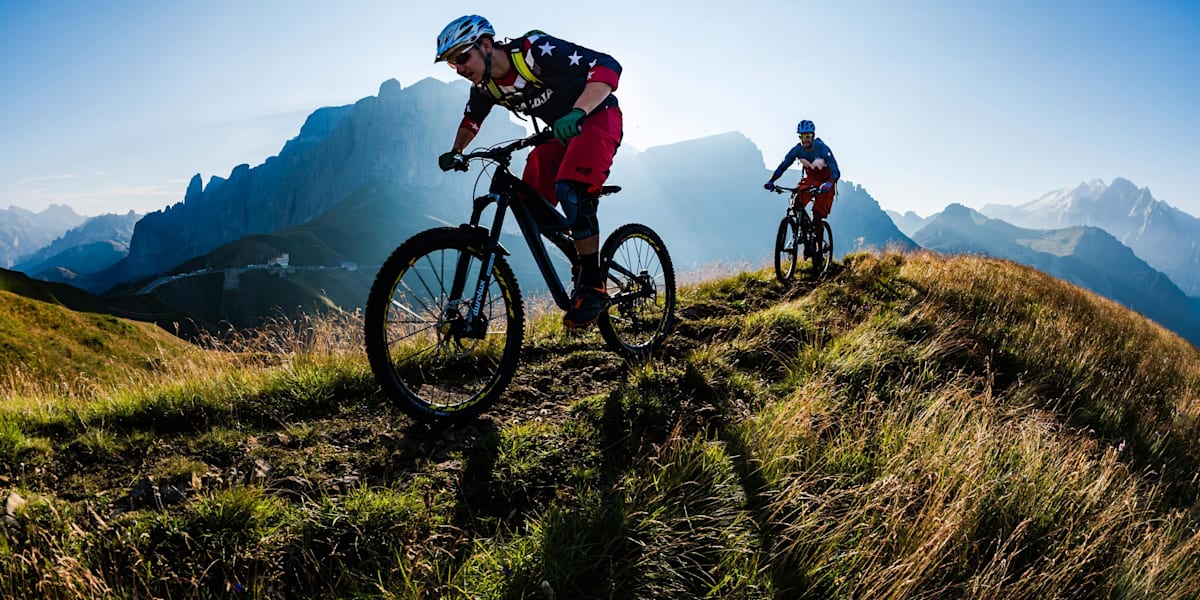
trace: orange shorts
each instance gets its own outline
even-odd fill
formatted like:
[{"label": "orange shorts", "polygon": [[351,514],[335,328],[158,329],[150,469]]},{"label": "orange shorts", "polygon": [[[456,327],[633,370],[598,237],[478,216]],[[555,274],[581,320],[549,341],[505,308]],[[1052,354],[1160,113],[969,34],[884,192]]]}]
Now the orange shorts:
[{"label": "orange shorts", "polygon": [[[813,205],[813,211],[815,215],[824,218],[829,216],[836,191],[836,186],[832,186],[827,192],[821,193],[816,193]],[[827,167],[822,169],[818,169],[806,170],[805,177],[798,183],[797,187],[819,186],[823,183],[830,181],[832,174],[830,169]],[[807,205],[809,199],[807,195],[803,199],[803,204]]]}]

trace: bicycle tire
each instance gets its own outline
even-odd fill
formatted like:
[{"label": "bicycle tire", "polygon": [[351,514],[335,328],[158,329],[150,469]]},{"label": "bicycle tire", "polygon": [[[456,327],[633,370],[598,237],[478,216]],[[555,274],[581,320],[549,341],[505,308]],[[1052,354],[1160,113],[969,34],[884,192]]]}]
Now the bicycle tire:
[{"label": "bicycle tire", "polygon": [[820,241],[820,249],[812,258],[812,274],[817,278],[823,277],[827,272],[831,263],[833,262],[833,252],[834,250],[832,229],[828,221],[822,221],[822,225],[820,233],[824,237]]},{"label": "bicycle tire", "polygon": [[797,243],[798,239],[797,230],[798,225],[795,219],[790,214],[781,219],[778,229],[775,244],[774,264],[776,276],[780,282],[786,283],[790,281],[795,273],[798,253]]},{"label": "bicycle tire", "polygon": [[[495,255],[488,289],[480,296],[487,327],[480,340],[461,333],[482,263],[485,238],[463,229],[444,227],[418,233],[398,247],[382,265],[371,288],[364,317],[365,344],[370,366],[385,395],[407,414],[420,421],[454,423],[472,419],[495,403],[512,379],[518,364],[524,330],[523,304],[516,278],[503,255]],[[468,267],[465,300],[454,304],[447,302],[458,259],[465,253]]]},{"label": "bicycle tire", "polygon": [[627,358],[638,359],[647,357],[659,347],[673,327],[676,295],[674,267],[665,244],[657,233],[645,225],[634,223],[620,226],[608,237],[602,247],[600,257],[607,288],[613,300],[598,319],[598,327],[603,338],[610,348]]}]

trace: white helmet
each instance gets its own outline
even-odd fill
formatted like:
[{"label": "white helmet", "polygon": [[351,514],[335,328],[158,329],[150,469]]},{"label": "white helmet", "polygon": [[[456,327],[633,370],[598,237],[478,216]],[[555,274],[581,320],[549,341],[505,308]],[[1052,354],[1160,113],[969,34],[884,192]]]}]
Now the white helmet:
[{"label": "white helmet", "polygon": [[495,37],[495,31],[489,22],[483,17],[476,15],[467,15],[454,20],[445,27],[437,38],[437,53],[435,57],[435,63],[447,59],[451,51],[463,46],[474,43],[481,37],[485,35]]}]

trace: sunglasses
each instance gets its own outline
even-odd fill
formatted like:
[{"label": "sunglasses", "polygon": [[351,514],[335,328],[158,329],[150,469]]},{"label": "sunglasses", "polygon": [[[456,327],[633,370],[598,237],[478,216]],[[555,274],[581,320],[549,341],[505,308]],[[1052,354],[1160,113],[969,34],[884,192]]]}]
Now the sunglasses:
[{"label": "sunglasses", "polygon": [[455,57],[447,61],[452,68],[466,64],[471,59],[471,51],[475,48],[474,44]]},{"label": "sunglasses", "polygon": [[798,136],[802,139],[812,139],[816,136],[815,135],[814,133],[802,133]]}]

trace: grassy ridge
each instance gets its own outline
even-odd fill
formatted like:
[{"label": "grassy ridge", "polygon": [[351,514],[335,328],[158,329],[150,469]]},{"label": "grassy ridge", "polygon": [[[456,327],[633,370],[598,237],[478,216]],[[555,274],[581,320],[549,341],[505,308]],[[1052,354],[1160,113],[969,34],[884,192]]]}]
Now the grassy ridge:
[{"label": "grassy ridge", "polygon": [[946,258],[922,253],[850,256],[832,281],[787,289],[759,271],[681,289],[680,325],[659,361],[628,366],[600,347],[598,335],[567,336],[552,315],[531,324],[522,367],[504,403],[470,426],[443,431],[412,424],[378,396],[355,339],[357,323],[327,320],[285,324],[250,364],[198,363],[192,375],[97,395],[87,404],[44,399],[35,411],[19,397],[0,407],[1,478],[8,509],[0,542],[0,594],[16,597],[216,597],[242,590],[252,597],[863,598],[1196,597],[1200,592],[1200,441],[1200,352],[1174,335],[1108,301],[1014,263],[975,257]]},{"label": "grassy ridge", "polygon": [[67,396],[96,392],[97,385],[102,388],[125,384],[171,369],[170,362],[192,350],[189,345],[151,324],[135,322],[96,312],[76,312],[58,304],[33,299],[6,291],[0,291],[0,388],[11,394],[18,393],[35,394],[40,391]]}]

